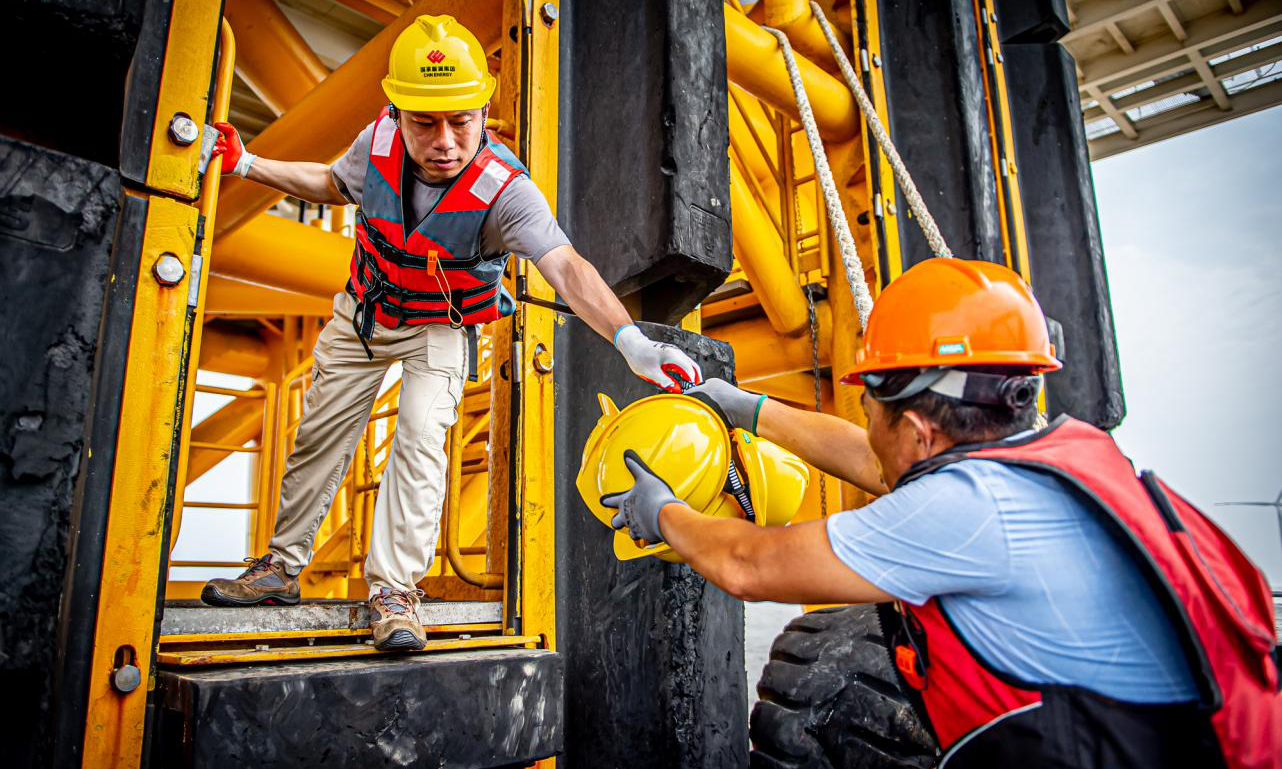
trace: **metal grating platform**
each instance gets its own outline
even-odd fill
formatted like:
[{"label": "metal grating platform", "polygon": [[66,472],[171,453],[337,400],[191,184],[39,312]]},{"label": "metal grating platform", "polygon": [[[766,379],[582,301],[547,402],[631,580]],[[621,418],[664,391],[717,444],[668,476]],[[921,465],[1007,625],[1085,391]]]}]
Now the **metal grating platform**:
[{"label": "metal grating platform", "polygon": [[[329,634],[365,630],[369,629],[369,611],[366,602],[343,600],[306,601],[296,606],[265,606],[234,608],[209,607],[198,601],[166,601],[161,627],[162,641],[177,637],[243,636],[261,634]],[[418,609],[419,620],[427,628],[486,625],[497,625],[502,620],[502,602],[424,602]]]}]

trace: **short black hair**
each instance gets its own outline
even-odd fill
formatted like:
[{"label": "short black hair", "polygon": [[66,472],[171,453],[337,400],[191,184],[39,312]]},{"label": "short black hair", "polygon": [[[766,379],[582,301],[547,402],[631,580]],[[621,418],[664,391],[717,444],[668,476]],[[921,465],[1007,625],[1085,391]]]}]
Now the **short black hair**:
[{"label": "short black hair", "polygon": [[[898,422],[906,411],[915,411],[933,422],[956,444],[965,444],[995,441],[1032,428],[1037,420],[1037,400],[1022,408],[1015,408],[1005,405],[984,405],[965,402],[928,390],[901,400],[881,402],[892,425]],[[886,378],[876,389],[869,388],[869,395],[875,398],[879,394],[891,396],[903,390],[923,369],[917,368],[881,372]],[[957,370],[1012,376],[1028,376],[1032,373],[1026,368],[1006,366],[977,366],[973,367],[957,367]]]}]

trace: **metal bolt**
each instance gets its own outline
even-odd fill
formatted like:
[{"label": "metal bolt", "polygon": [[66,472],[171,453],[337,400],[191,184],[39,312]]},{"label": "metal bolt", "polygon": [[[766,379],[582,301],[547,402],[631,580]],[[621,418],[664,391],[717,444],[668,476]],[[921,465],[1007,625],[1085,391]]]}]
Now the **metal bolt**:
[{"label": "metal bolt", "polygon": [[877,68],[881,68],[881,60],[878,54],[873,54],[872,59],[873,66]]},{"label": "metal bolt", "polygon": [[886,205],[886,210],[889,215],[892,216],[896,215],[896,207],[894,202],[890,200],[887,200]]},{"label": "metal bolt", "polygon": [[256,652],[264,652],[269,651],[270,648],[268,644],[258,644],[254,646]]},{"label": "metal bolt", "polygon": [[153,266],[153,275],[160,284],[167,286],[172,286],[180,283],[185,274],[185,267],[179,258],[171,252],[164,252],[156,261]]},{"label": "metal bolt", "polygon": [[172,117],[168,130],[169,136],[173,142],[181,146],[188,146],[192,144],[200,137],[200,127],[191,117],[183,113],[177,113]]},{"label": "metal bolt", "polygon": [[549,2],[542,5],[540,9],[540,14],[543,21],[546,26],[551,27],[559,17],[559,10],[555,4]]},{"label": "metal bolt", "polygon": [[1004,58],[1002,53],[1000,52],[999,51],[996,55],[996,60],[999,64],[1000,63],[1004,62]]},{"label": "metal bolt", "polygon": [[111,684],[119,693],[128,693],[136,689],[141,683],[141,673],[139,668],[131,664],[126,664],[113,671],[111,678]]},{"label": "metal bolt", "polygon": [[473,637],[471,636],[473,635],[464,633],[465,634],[460,634],[459,639],[462,640],[469,640]]}]

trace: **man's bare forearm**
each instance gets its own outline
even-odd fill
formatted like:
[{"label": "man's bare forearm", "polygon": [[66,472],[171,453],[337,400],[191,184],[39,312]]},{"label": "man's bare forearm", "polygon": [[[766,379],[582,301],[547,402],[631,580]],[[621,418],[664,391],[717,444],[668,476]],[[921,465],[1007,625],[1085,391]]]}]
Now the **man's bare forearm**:
[{"label": "man's bare forearm", "polygon": [[878,462],[870,447],[866,430],[837,416],[792,408],[772,399],[767,399],[758,414],[757,429],[759,435],[792,451],[812,465],[869,493],[879,495],[887,492]]},{"label": "man's bare forearm", "polygon": [[659,525],[666,542],[696,571],[723,590],[744,600],[802,603],[834,603],[877,602],[894,599],[842,563],[833,552],[828,540],[824,521],[814,521],[786,527],[762,528],[741,519],[712,518],[698,513],[682,503],[670,503],[660,510]]},{"label": "man's bare forearm", "polygon": [[300,199],[316,204],[343,205],[348,202],[341,194],[333,180],[329,166],[319,163],[296,161],[281,161],[257,156],[250,168],[247,178]]},{"label": "man's bare forearm", "polygon": [[616,332],[620,327],[631,323],[632,319],[617,297],[604,282],[595,268],[574,250],[572,246],[566,245],[554,249],[540,259],[538,265],[541,274],[574,311],[576,315],[606,339],[613,339]]}]

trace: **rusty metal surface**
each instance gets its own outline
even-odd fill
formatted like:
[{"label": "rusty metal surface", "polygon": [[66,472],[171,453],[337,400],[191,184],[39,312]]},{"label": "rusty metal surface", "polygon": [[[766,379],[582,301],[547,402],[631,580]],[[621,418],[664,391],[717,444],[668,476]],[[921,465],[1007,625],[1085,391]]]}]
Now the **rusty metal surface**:
[{"label": "rusty metal surface", "polygon": [[[161,626],[161,636],[206,635],[359,629],[369,628],[368,604],[362,601],[313,601],[294,606],[262,606],[238,608],[219,608],[206,606],[198,601],[167,601]],[[440,626],[501,622],[501,602],[428,602],[420,605],[417,616],[424,625]]]}]

